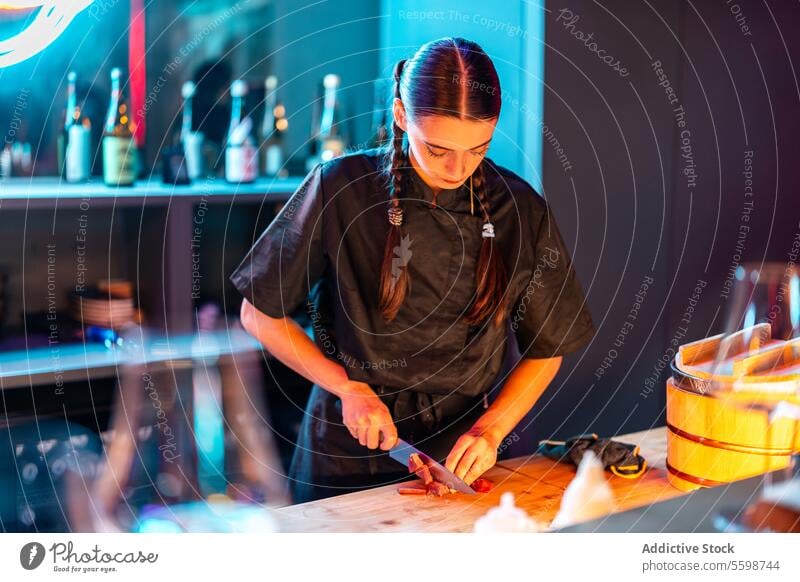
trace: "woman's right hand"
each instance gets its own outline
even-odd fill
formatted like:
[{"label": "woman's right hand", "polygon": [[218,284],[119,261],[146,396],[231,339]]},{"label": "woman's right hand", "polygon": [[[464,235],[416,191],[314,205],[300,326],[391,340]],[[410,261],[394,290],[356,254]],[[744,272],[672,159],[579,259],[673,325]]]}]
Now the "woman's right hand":
[{"label": "woman's right hand", "polygon": [[361,445],[373,449],[380,447],[383,450],[389,450],[396,445],[398,436],[396,428],[388,408],[368,384],[361,382],[351,382],[346,390],[346,394],[341,396],[343,421],[352,436],[358,440]]}]

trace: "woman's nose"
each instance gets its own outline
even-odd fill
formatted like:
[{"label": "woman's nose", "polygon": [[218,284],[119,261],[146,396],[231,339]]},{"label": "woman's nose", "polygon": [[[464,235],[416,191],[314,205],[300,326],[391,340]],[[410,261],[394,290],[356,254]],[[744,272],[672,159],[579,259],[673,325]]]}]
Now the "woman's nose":
[{"label": "woman's nose", "polygon": [[457,153],[448,165],[447,170],[448,174],[454,178],[459,178],[465,175],[467,170],[466,165],[466,158],[462,153]]}]

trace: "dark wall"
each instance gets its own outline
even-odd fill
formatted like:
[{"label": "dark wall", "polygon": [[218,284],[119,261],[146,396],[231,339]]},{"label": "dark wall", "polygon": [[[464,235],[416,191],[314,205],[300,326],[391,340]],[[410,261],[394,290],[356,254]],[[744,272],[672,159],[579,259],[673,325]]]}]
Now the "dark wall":
[{"label": "dark wall", "polygon": [[[599,332],[585,352],[568,357],[558,378],[528,420],[532,421],[524,443],[555,434],[563,436],[589,431],[614,435],[664,423],[665,382],[674,345],[721,332],[727,303],[726,282],[732,269],[746,261],[787,261],[791,244],[800,227],[800,198],[794,152],[798,151],[800,114],[797,78],[791,63],[800,57],[800,43],[794,33],[800,23],[800,10],[791,2],[692,3],[667,0],[652,2],[547,2],[545,121],[570,158],[567,171],[544,139],[544,190],[573,254]],[[626,76],[600,60],[593,48],[612,56],[629,72]],[[752,197],[745,194],[745,158],[752,150]],[[669,103],[666,84],[674,90],[676,102]],[[660,61],[664,76],[658,76],[654,62]],[[678,119],[677,107],[682,106],[686,117]],[[639,293],[641,309],[632,312]],[[642,284],[653,280],[644,294]]]}]

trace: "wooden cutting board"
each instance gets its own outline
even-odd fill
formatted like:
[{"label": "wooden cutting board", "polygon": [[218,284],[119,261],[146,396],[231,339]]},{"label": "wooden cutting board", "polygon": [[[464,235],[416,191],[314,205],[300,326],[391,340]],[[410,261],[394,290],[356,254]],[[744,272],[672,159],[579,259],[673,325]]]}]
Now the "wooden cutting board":
[{"label": "wooden cutting board", "polygon": [[[396,484],[287,507],[276,510],[282,531],[295,532],[470,532],[477,519],[499,503],[501,494],[511,490],[515,495],[516,503],[532,517],[547,524],[556,516],[564,490],[575,475],[574,466],[536,455],[501,461],[484,475],[496,484],[490,493],[473,495],[453,494],[442,498],[398,495]],[[626,479],[607,474],[620,511],[683,495],[668,483],[665,470],[666,432],[664,426],[652,430],[616,437],[622,441],[639,445],[650,468],[638,479]]]}]

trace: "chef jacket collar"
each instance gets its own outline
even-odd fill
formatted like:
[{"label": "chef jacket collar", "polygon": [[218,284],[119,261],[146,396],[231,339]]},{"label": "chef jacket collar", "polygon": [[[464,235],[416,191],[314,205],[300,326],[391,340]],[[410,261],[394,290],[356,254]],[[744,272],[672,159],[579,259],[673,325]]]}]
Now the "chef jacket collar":
[{"label": "chef jacket collar", "polygon": [[[469,177],[465,182],[456,188],[448,189],[441,189],[436,200],[437,206],[449,210],[469,213],[470,209],[469,198],[470,194],[469,189]],[[413,191],[410,195],[411,198],[415,198],[423,200],[429,208],[433,200],[433,190],[422,178],[414,168],[410,165],[409,170]],[[475,209],[475,215],[478,215],[478,207],[477,196],[474,203]]]}]

